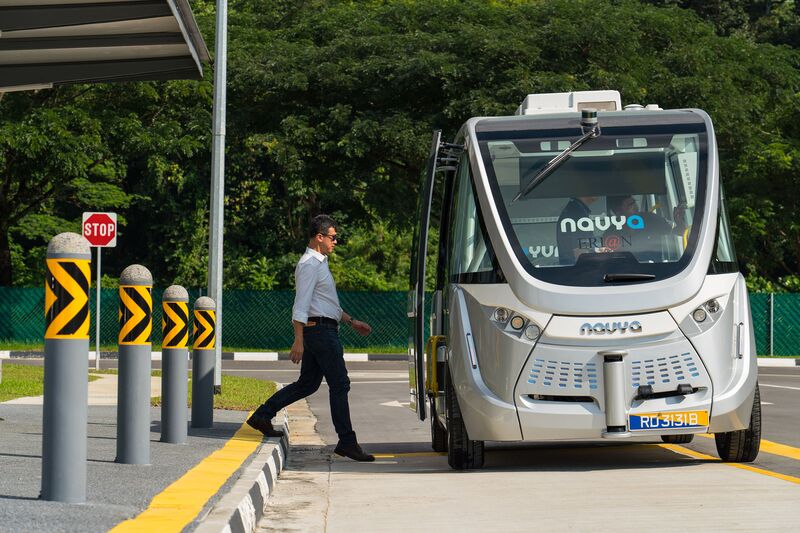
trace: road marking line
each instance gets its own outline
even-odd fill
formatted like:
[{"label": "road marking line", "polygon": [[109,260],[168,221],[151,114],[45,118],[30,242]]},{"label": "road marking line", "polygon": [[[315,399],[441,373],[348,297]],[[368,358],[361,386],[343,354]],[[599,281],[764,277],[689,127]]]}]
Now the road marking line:
[{"label": "road marking line", "polygon": [[383,454],[372,454],[377,458],[387,458],[410,457],[425,457],[446,456],[448,452],[405,452],[407,453]]},{"label": "road marking line", "polygon": [[718,458],[695,451],[678,445],[670,444],[657,444],[655,445],[676,453],[699,459],[702,459],[719,463],[725,465],[780,479],[793,483],[800,484],[800,478],[771,471],[739,463],[722,462]]},{"label": "road marking line", "polygon": [[[389,380],[351,380],[351,385],[356,384],[396,384],[401,383],[408,384],[408,380],[395,381]],[[327,382],[323,380],[322,385],[327,385]]]},{"label": "road marking line", "polygon": [[410,404],[410,402],[402,402],[395,400],[393,401],[384,402],[380,404],[381,406],[394,407],[408,407]]},{"label": "road marking line", "polygon": [[116,533],[134,531],[180,532],[199,515],[205,505],[220,489],[262,442],[262,434],[243,423],[240,428],[230,440],[221,448],[212,453],[183,476],[153,498],[148,508],[134,518],[124,521],[111,530]]},{"label": "road marking line", "polygon": [[[760,451],[789,458],[796,460],[800,460],[800,448],[774,442],[762,439],[760,446]],[[710,434],[698,434],[699,436],[713,439],[714,436]]]},{"label": "road marking line", "polygon": [[759,386],[764,387],[778,388],[791,390],[795,390],[800,391],[800,387],[796,387],[786,386],[777,385],[765,384],[759,383]]}]

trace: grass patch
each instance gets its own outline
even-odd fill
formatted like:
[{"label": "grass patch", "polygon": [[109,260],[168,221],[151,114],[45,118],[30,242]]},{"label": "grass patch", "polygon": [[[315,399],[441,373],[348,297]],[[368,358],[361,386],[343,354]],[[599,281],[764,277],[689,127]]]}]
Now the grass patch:
[{"label": "grass patch", "polygon": [[[249,411],[255,409],[269,397],[275,393],[276,386],[274,382],[239,376],[233,376],[222,374],[221,394],[214,395],[214,409]],[[161,397],[152,397],[151,406],[161,407]],[[188,405],[192,406],[192,390],[191,383],[189,383],[188,392]],[[188,376],[191,380],[191,371]]]},{"label": "grass patch", "polygon": [[[44,368],[40,366],[11,364],[4,363],[2,369],[2,383],[0,383],[0,402],[6,401],[22,397],[37,396],[43,395],[44,375]],[[95,376],[89,376],[87,381],[93,381],[99,378]]]},{"label": "grass patch", "polygon": [[4,363],[2,370],[2,383],[0,383],[0,401],[6,401],[21,397],[34,396],[39,396],[43,394],[44,374],[43,368],[35,366],[10,364]]},{"label": "grass patch", "polygon": [[[274,382],[245,377],[222,375],[222,394],[214,396],[214,409],[249,411],[257,407],[275,392],[277,386]],[[0,384],[0,402],[28,396],[39,396],[43,395],[44,370],[42,366],[9,364],[3,364],[3,378]],[[92,374],[118,374],[117,369],[103,369],[99,370],[89,370],[89,381],[96,381],[100,377]],[[150,405],[161,406],[161,397],[153,397]],[[192,392],[190,382],[188,388],[188,405],[191,406]],[[153,370],[152,375],[159,378],[162,374],[161,370]],[[191,371],[188,378],[191,379]]]}]

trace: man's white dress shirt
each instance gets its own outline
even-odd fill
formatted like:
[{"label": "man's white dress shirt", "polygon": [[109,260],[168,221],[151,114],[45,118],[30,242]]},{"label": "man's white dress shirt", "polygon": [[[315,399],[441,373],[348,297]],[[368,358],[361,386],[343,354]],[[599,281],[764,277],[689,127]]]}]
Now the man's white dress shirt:
[{"label": "man's white dress shirt", "polygon": [[296,294],[292,312],[292,320],[307,323],[310,316],[328,317],[337,321],[341,321],[342,309],[339,303],[334,280],[330,271],[327,256],[309,248],[308,247],[296,266],[295,275]]}]

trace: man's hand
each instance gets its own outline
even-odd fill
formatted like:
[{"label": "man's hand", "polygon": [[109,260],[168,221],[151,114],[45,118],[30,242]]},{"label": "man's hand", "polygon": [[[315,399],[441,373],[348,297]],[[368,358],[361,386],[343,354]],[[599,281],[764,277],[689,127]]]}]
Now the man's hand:
[{"label": "man's hand", "polygon": [[295,339],[290,352],[290,359],[293,363],[298,364],[301,360],[304,352],[303,341],[302,339]]},{"label": "man's hand", "polygon": [[372,329],[370,325],[362,321],[356,320],[352,320],[351,326],[358,334],[362,336],[366,336],[371,333]]}]

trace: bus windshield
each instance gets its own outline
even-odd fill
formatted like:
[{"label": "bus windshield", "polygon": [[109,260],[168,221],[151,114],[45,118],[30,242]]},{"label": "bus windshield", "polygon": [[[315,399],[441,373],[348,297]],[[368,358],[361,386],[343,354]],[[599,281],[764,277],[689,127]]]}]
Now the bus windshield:
[{"label": "bus windshield", "polygon": [[602,134],[577,150],[542,182],[517,202],[511,201],[545,165],[580,136],[580,128],[554,129],[552,119],[546,128],[536,129],[536,119],[530,119],[525,130],[499,131],[496,124],[482,132],[480,122],[476,127],[481,154],[495,198],[502,198],[501,218],[518,257],[532,275],[547,282],[576,286],[598,286],[613,283],[638,283],[670,277],[685,267],[694,252],[700,220],[703,214],[707,161],[707,136],[704,121],[697,115],[683,112],[673,124],[661,117],[655,124],[641,113],[600,119]]}]

